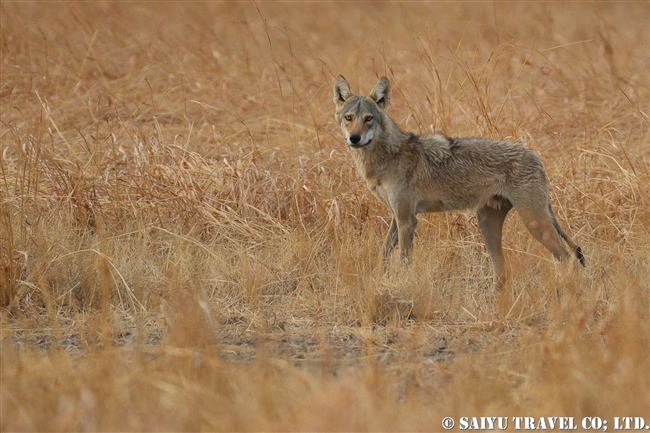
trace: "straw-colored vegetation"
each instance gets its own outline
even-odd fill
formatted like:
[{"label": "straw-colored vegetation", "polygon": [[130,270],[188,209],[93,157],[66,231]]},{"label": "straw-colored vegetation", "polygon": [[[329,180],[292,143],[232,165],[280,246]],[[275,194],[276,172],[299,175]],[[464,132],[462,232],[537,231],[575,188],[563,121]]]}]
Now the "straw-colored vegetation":
[{"label": "straw-colored vegetation", "polygon": [[[611,418],[615,416],[649,416],[648,217],[648,3],[229,3],[193,2],[3,3],[1,22],[0,264],[1,306],[0,430],[440,430],[443,416],[562,416]],[[389,215],[358,176],[333,118],[332,83],[340,72],[360,91],[368,91],[382,74],[394,85],[391,112],[403,128],[421,132],[440,130],[452,136],[482,136],[523,142],[543,158],[551,185],[553,206],[561,224],[584,249],[588,267],[557,263],[526,231],[514,211],[505,223],[504,243],[511,266],[512,283],[504,312],[499,310],[489,259],[472,213],[424,215],[418,228],[413,265],[407,269],[393,256],[390,275],[383,272],[379,254]]]}]

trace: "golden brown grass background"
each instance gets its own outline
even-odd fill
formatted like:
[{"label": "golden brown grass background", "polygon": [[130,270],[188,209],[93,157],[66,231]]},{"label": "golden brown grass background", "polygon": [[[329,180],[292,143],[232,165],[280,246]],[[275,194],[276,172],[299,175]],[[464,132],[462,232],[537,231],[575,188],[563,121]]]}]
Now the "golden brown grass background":
[{"label": "golden brown grass background", "polygon": [[[550,3],[120,2],[2,2],[1,10],[0,278],[1,302],[0,430],[411,430],[440,430],[443,416],[550,416],[649,417],[648,216],[648,3]],[[339,72],[358,90],[368,92],[382,74],[393,82],[392,115],[403,128],[418,132],[441,130],[451,136],[481,136],[523,142],[543,158],[551,185],[553,206],[561,224],[584,249],[588,268],[560,265],[526,232],[514,211],[505,223],[504,244],[513,276],[506,310],[499,314],[489,258],[471,213],[423,215],[418,227],[413,266],[406,270],[394,259],[390,275],[382,271],[379,255],[389,213],[367,190],[351,162],[333,115],[331,85]]]}]

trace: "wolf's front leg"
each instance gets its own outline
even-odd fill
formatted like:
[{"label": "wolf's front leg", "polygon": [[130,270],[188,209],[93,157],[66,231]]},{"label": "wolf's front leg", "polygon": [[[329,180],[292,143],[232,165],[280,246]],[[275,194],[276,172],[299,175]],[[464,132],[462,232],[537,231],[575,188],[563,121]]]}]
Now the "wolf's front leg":
[{"label": "wolf's front leg", "polygon": [[417,226],[417,217],[413,214],[405,218],[397,218],[398,240],[400,247],[400,257],[408,264],[410,264],[413,246],[413,240],[416,226]]},{"label": "wolf's front leg", "polygon": [[384,262],[387,262],[390,254],[398,242],[398,230],[396,220],[394,217],[392,217],[388,233],[385,241],[383,254]]}]

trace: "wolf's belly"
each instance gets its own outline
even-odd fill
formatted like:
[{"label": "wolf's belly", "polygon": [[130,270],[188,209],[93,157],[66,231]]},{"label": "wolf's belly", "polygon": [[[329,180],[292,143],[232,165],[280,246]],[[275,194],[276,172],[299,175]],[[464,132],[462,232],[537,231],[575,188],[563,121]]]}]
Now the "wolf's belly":
[{"label": "wolf's belly", "polygon": [[434,199],[428,198],[424,199],[418,200],[416,208],[416,213],[420,213],[441,212],[460,209],[459,207],[454,203],[439,199]]},{"label": "wolf's belly", "polygon": [[508,199],[502,195],[489,192],[484,194],[459,194],[455,197],[451,196],[443,197],[428,197],[418,200],[416,208],[416,213],[441,212],[459,210],[476,210],[486,205],[498,209],[508,204]]}]

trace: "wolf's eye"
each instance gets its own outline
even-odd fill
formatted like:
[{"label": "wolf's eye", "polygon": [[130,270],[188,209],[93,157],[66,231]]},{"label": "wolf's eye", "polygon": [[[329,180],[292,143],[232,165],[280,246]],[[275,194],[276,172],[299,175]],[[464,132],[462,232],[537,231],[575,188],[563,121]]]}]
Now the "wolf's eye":
[{"label": "wolf's eye", "polygon": [[344,116],[344,119],[347,121],[352,121],[352,115],[348,115]]},{"label": "wolf's eye", "polygon": [[365,121],[368,122],[372,121],[375,118],[371,115],[369,115],[365,117]]}]

